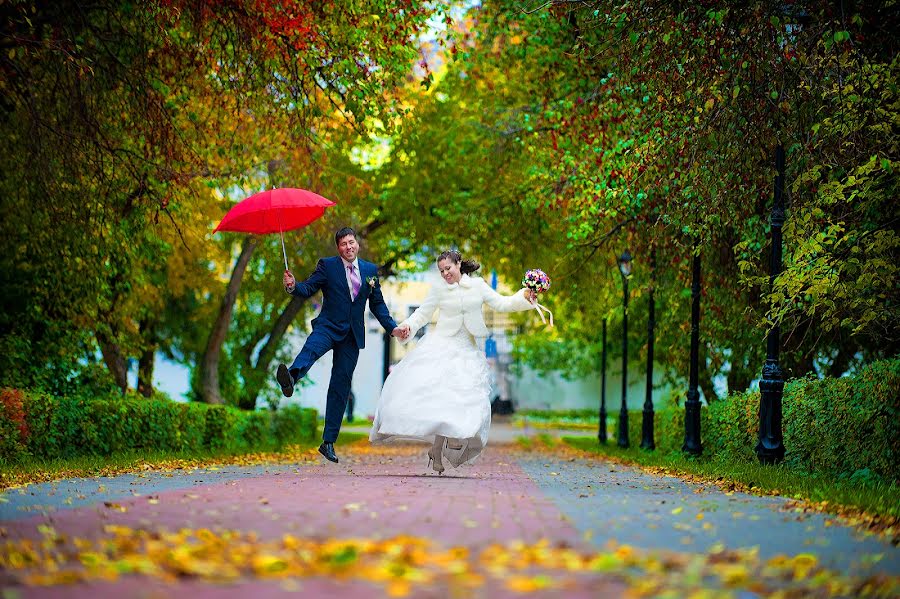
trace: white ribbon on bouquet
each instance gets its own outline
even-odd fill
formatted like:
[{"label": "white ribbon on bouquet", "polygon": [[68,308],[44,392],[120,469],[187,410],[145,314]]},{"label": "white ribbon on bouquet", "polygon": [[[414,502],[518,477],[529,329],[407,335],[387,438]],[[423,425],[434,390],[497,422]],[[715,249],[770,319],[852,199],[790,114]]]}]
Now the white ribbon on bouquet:
[{"label": "white ribbon on bouquet", "polygon": [[554,325],[552,312],[549,309],[539,304],[536,300],[532,303],[535,309],[538,313],[541,319],[543,324],[548,324],[544,316],[543,312],[546,312],[549,316],[549,323],[552,328]]}]

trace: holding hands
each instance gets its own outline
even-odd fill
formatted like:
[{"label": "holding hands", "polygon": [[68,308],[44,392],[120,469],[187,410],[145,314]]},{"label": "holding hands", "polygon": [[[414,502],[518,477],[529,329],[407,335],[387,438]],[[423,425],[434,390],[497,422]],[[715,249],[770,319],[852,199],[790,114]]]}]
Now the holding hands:
[{"label": "holding hands", "polygon": [[409,337],[411,330],[410,326],[408,324],[404,324],[393,329],[391,335],[400,339],[405,340]]}]

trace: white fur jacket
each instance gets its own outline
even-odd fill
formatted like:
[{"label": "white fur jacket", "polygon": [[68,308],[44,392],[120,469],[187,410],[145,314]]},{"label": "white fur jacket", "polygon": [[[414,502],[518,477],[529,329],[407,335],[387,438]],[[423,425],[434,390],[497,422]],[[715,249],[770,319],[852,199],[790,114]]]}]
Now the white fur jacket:
[{"label": "white fur jacket", "polygon": [[463,274],[459,283],[449,284],[442,280],[433,285],[423,304],[405,321],[399,325],[408,324],[411,330],[408,340],[412,339],[418,330],[430,322],[435,310],[441,310],[434,333],[444,336],[454,336],[463,325],[474,337],[482,337],[490,334],[483,320],[482,304],[486,304],[497,312],[516,312],[534,309],[534,305],[526,299],[524,287],[512,296],[503,296],[496,292],[481,278],[468,276]]}]

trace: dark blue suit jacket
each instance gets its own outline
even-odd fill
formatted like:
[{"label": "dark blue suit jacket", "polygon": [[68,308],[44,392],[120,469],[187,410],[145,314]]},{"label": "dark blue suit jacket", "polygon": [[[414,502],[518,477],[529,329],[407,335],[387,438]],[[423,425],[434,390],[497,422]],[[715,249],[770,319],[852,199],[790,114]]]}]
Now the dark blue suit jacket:
[{"label": "dark blue suit jacket", "polygon": [[[308,298],[321,290],[323,294],[323,302],[321,312],[312,322],[313,331],[325,333],[335,342],[345,337],[351,329],[359,349],[365,348],[364,312],[367,300],[371,311],[386,331],[391,331],[398,325],[390,315],[383,298],[375,264],[358,259],[361,282],[360,290],[355,300],[351,299],[344,263],[340,256],[319,259],[315,270],[309,278],[304,281],[297,281],[292,295]],[[374,285],[369,285],[369,280],[374,280]]]}]

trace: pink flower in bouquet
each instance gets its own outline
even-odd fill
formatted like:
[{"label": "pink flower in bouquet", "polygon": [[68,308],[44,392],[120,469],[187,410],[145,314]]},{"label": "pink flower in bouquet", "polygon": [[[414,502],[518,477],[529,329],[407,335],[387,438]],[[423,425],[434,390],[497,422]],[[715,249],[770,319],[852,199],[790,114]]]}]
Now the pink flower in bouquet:
[{"label": "pink flower in bouquet", "polygon": [[550,279],[541,269],[533,269],[526,272],[522,281],[523,286],[538,293],[546,292],[550,287]]}]

